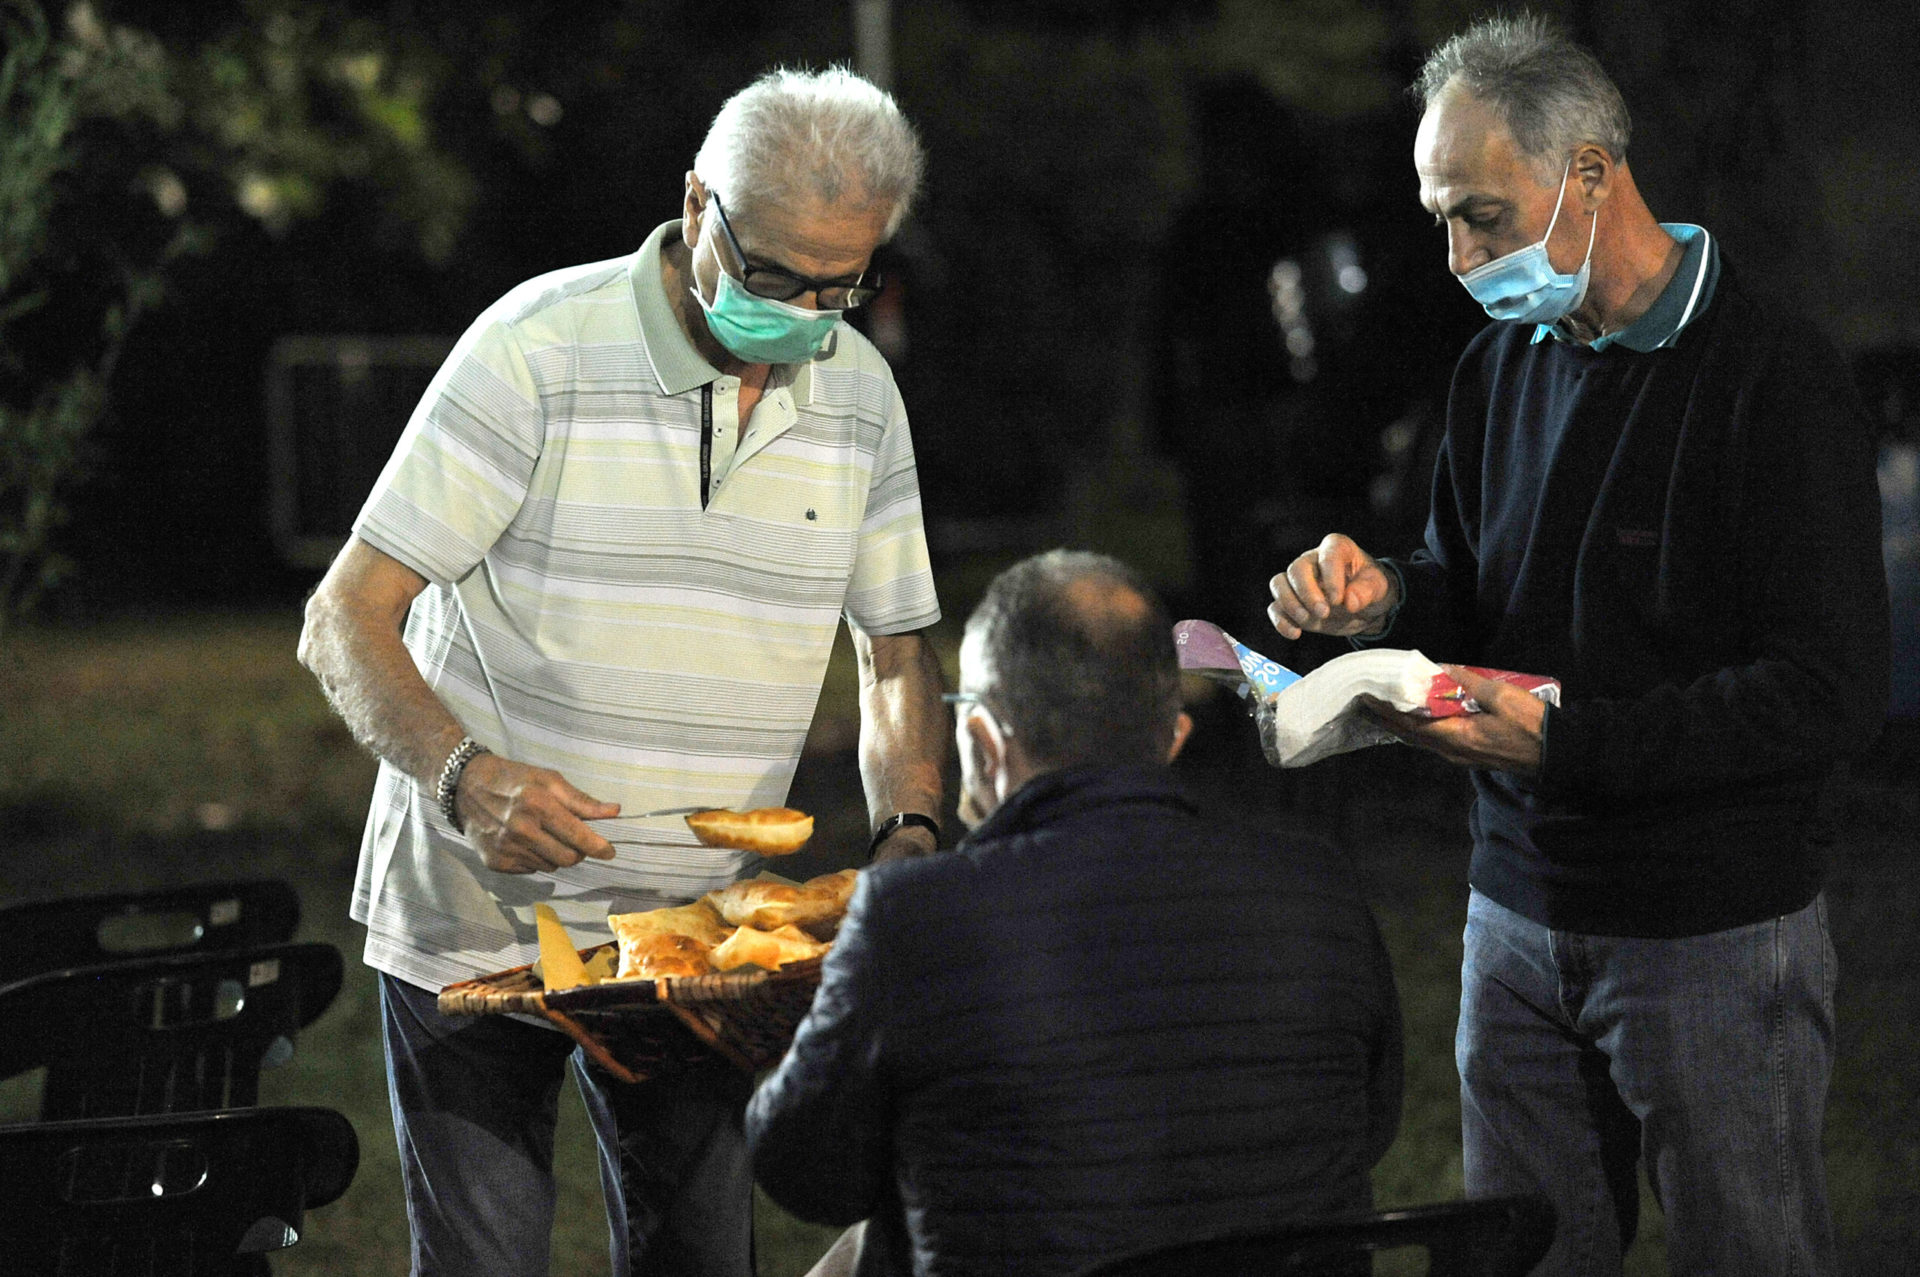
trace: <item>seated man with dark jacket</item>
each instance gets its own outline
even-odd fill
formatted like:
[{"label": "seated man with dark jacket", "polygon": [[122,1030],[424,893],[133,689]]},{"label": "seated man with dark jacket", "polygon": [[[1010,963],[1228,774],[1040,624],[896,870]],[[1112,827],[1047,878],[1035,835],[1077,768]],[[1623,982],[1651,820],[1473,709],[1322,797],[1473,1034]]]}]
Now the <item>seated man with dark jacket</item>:
[{"label": "seated man with dark jacket", "polygon": [[1143,1249],[1368,1206],[1370,1169],[1393,1140],[1401,1109],[1401,1022],[1389,964],[1369,910],[1328,846],[1308,838],[1244,831],[1203,815],[1181,794],[1167,767],[1187,735],[1169,619],[1149,590],[1118,561],[1058,550],[1020,563],[994,580],[964,632],[956,736],[962,764],[961,816],[973,830],[952,854],[876,866],[862,874],[814,1003],[787,1057],[755,1095],[746,1118],[757,1178],[774,1199],[800,1217],[833,1224],[868,1219],[859,1274],[1062,1274]]}]

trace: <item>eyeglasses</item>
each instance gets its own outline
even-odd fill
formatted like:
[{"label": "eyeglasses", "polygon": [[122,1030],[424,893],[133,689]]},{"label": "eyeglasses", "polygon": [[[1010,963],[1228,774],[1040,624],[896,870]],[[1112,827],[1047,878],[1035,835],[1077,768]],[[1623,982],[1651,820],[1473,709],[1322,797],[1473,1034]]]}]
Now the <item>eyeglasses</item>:
[{"label": "eyeglasses", "polygon": [[950,705],[976,705],[998,724],[1003,736],[1011,737],[1013,732],[1002,716],[998,714],[982,695],[974,693],[953,692],[941,694],[942,701]]},{"label": "eyeglasses", "polygon": [[747,292],[766,299],[785,302],[808,292],[814,293],[819,308],[836,310],[853,309],[869,302],[884,289],[884,275],[878,271],[863,273],[850,284],[842,278],[834,280],[816,280],[776,266],[756,265],[749,261],[731,227],[717,193],[710,195],[717,216],[717,221],[742,270],[741,283]]}]

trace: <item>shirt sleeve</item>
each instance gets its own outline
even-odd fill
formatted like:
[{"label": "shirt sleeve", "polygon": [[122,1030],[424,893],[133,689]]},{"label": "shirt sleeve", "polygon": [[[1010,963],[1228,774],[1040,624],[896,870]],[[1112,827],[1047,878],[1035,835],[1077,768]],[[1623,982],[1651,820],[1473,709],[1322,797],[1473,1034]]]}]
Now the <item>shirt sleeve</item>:
[{"label": "shirt sleeve", "polygon": [[905,633],[935,624],[941,616],[932,576],[911,437],[904,408],[889,379],[889,415],[876,452],[869,492],[844,609],[848,622],[872,636]]},{"label": "shirt sleeve", "polygon": [[1401,597],[1381,634],[1353,638],[1353,647],[1416,648],[1429,654],[1467,652],[1471,648],[1474,604],[1471,592],[1478,575],[1474,546],[1461,516],[1463,497],[1455,471],[1453,440],[1444,438],[1436,455],[1430,511],[1423,546],[1408,557],[1381,559],[1383,569],[1398,581]]},{"label": "shirt sleeve", "polygon": [[746,1132],[756,1180],[775,1201],[798,1218],[843,1226],[871,1215],[888,1182],[890,1163],[886,1094],[881,1068],[884,985],[877,979],[873,932],[879,915],[871,872],[862,873],[833,947],[824,962],[821,985],[788,1053],[752,1098],[746,1114]]},{"label": "shirt sleeve", "polygon": [[544,442],[544,418],[535,381],[510,326],[500,319],[497,307],[482,315],[461,339],[431,382],[354,524],[354,534],[443,587],[459,581],[477,566],[522,506]]}]

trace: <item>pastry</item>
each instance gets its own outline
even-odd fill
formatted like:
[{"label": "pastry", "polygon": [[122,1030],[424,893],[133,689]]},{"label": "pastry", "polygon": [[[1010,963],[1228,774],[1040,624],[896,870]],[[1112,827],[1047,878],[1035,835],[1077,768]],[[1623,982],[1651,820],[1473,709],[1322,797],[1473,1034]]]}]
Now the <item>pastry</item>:
[{"label": "pastry", "polygon": [[633,913],[609,915],[608,922],[620,949],[620,964],[616,978],[703,974],[710,970],[703,955],[726,939],[730,930],[710,904],[703,900],[687,905]]},{"label": "pastry", "polygon": [[728,940],[711,951],[710,960],[714,970],[727,971],[750,964],[774,971],[786,963],[815,957],[825,952],[830,946],[812,939],[797,927],[789,925],[770,931],[764,931],[745,926],[738,927]]},{"label": "pastry", "polygon": [[810,838],[814,824],[813,817],[791,808],[778,807],[755,809],[743,812],[720,809],[697,812],[684,818],[702,845],[750,851],[767,856],[791,854],[801,849]]},{"label": "pastry", "polygon": [[796,925],[810,930],[836,922],[846,909],[858,877],[858,870],[847,869],[795,885],[768,879],[743,880],[703,897],[727,923],[770,930],[787,925]]}]

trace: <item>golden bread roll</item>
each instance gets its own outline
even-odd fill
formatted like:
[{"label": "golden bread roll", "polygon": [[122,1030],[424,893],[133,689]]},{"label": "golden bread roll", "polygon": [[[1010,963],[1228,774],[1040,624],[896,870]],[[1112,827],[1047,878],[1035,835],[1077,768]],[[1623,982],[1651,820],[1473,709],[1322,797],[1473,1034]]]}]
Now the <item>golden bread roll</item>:
[{"label": "golden bread roll", "polygon": [[686,821],[700,842],[707,846],[750,851],[767,856],[791,854],[801,849],[810,838],[814,824],[814,818],[790,807],[756,809],[743,812],[717,809],[687,815]]},{"label": "golden bread roll", "polygon": [[709,958],[715,948],[690,936],[665,932],[637,935],[619,944],[621,961],[615,979],[705,975],[715,970]]},{"label": "golden bread roll", "polygon": [[621,960],[616,978],[703,974],[712,969],[705,963],[705,954],[726,939],[730,931],[711,904],[702,899],[687,905],[633,913],[609,915],[608,923],[618,942]]},{"label": "golden bread roll", "polygon": [[762,879],[739,881],[704,897],[726,922],[769,931],[788,924],[808,928],[836,921],[844,913],[858,878],[858,870],[849,869],[817,877],[799,886]]},{"label": "golden bread roll", "polygon": [[825,952],[830,946],[816,941],[794,926],[788,925],[772,931],[764,931],[745,926],[739,927],[728,940],[713,950],[709,956],[714,970],[725,971],[749,965],[775,971],[786,963],[815,957]]}]

